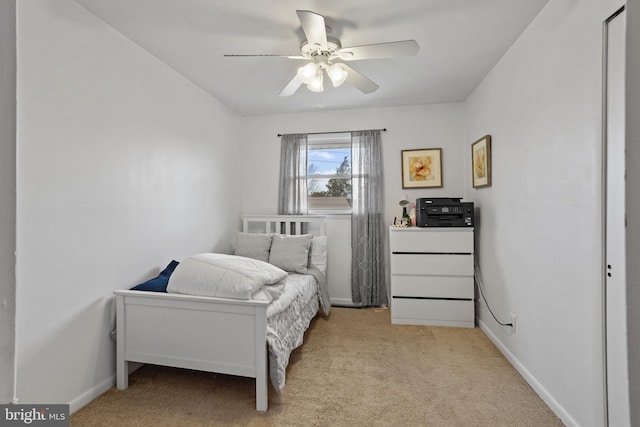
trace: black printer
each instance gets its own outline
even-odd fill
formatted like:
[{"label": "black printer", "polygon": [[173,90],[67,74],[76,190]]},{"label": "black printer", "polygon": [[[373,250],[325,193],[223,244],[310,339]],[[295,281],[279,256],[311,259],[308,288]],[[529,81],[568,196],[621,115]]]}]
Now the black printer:
[{"label": "black printer", "polygon": [[416,225],[420,227],[474,227],[474,204],[471,202],[461,202],[461,198],[418,198],[416,201]]}]

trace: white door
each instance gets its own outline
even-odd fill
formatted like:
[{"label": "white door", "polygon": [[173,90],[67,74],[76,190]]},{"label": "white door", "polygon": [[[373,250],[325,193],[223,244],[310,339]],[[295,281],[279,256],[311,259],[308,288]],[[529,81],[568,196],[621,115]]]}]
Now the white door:
[{"label": "white door", "polygon": [[628,375],[626,308],[625,223],[625,97],[625,27],[626,15],[623,11],[608,20],[605,27],[606,67],[605,125],[606,129],[606,230],[605,305],[606,315],[606,353],[608,422],[611,427],[619,427],[630,426],[629,386]]}]

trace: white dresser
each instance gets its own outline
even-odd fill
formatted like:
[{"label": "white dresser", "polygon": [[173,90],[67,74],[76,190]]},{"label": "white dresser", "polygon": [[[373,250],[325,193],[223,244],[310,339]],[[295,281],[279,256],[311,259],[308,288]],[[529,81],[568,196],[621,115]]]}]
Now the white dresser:
[{"label": "white dresser", "polygon": [[423,228],[419,227],[403,228],[390,227],[391,275],[391,318],[393,324],[413,324],[470,327],[475,327],[474,296],[474,228]]}]

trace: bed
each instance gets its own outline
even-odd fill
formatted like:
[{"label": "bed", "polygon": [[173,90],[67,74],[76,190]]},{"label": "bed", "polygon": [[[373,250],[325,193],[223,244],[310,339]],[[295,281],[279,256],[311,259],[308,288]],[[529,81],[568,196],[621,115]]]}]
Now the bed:
[{"label": "bed", "polygon": [[[266,298],[236,299],[175,293],[151,292],[136,290],[118,290],[114,292],[116,305],[116,376],[117,388],[123,390],[128,387],[129,362],[146,363],[256,378],[256,410],[265,412],[268,407],[268,381],[270,372],[276,391],[284,387],[284,372],[292,348],[281,348],[301,345],[304,331],[321,306],[328,315],[329,303],[323,278],[311,264],[312,253],[310,252],[309,274],[288,274],[284,288],[291,288],[288,282],[300,280],[315,284],[312,291],[306,290],[299,295],[286,292],[271,301]],[[241,235],[252,233],[286,235],[313,235],[313,241],[326,235],[324,216],[244,216]],[[285,343],[279,341],[278,328],[285,328],[290,336]],[[296,313],[298,325],[292,327],[286,315],[289,311]],[[281,376],[281,384],[274,382],[274,376]]]}]

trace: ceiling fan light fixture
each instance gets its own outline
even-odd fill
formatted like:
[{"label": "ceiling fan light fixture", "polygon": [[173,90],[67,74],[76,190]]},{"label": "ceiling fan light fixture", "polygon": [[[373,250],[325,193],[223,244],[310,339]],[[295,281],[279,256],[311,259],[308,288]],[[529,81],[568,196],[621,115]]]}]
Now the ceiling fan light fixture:
[{"label": "ceiling fan light fixture", "polygon": [[338,87],[348,78],[348,74],[345,68],[339,63],[330,65],[327,69],[327,73],[332,82],[334,87]]},{"label": "ceiling fan light fixture", "polygon": [[324,88],[323,87],[323,73],[321,67],[316,73],[312,80],[307,86],[310,91],[317,92],[323,92]]},{"label": "ceiling fan light fixture", "polygon": [[304,83],[308,85],[312,83],[317,73],[318,69],[318,65],[314,62],[310,62],[304,66],[300,67],[297,72],[298,78]]}]

